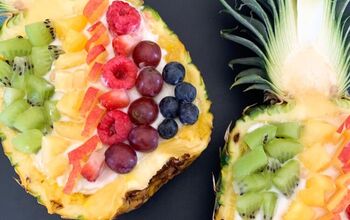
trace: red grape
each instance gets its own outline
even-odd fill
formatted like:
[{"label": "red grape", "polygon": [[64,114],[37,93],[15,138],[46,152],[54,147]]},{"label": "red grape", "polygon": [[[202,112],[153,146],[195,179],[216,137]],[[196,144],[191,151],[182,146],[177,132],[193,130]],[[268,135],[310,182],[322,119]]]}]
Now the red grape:
[{"label": "red grape", "polygon": [[159,137],[158,131],[152,127],[148,125],[142,125],[135,128],[129,133],[129,137],[128,139],[131,145],[131,147],[137,151],[144,152],[148,152],[152,151],[156,149],[158,145]]},{"label": "red grape", "polygon": [[136,166],[137,162],[137,157],[136,152],[128,145],[123,143],[119,143],[113,145],[109,147],[105,153],[105,161],[108,167],[114,171],[121,174],[128,173]]},{"label": "red grape", "polygon": [[143,97],[134,101],[130,106],[128,110],[128,112],[130,119],[134,124],[139,125],[144,125],[151,124],[157,119],[159,111],[158,105],[156,103],[152,98]]},{"label": "red grape", "polygon": [[163,80],[161,74],[153,67],[146,67],[140,71],[139,75],[136,82],[136,87],[138,91],[141,95],[149,97],[153,97],[159,94],[163,86]]},{"label": "red grape", "polygon": [[141,41],[140,43],[135,46],[133,53],[133,57],[134,61],[138,67],[142,68],[143,67],[150,66],[157,67],[160,62],[162,54],[161,53],[161,49],[158,44],[155,43],[151,41]]}]

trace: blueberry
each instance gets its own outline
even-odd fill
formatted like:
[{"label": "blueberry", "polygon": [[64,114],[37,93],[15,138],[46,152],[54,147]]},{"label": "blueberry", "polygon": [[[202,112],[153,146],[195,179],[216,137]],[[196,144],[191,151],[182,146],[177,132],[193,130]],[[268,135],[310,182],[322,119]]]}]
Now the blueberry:
[{"label": "blueberry", "polygon": [[175,95],[177,99],[181,101],[187,102],[189,103],[194,101],[197,95],[197,92],[195,87],[189,83],[185,82],[178,84],[175,89]]},{"label": "blueberry", "polygon": [[191,103],[184,103],[180,105],[179,118],[182,124],[187,125],[192,125],[196,123],[198,119],[199,115],[199,111],[198,107]]},{"label": "blueberry", "polygon": [[160,103],[159,106],[161,114],[166,118],[171,119],[176,118],[178,115],[179,108],[179,104],[178,100],[174,97],[169,96],[164,98],[163,98]]},{"label": "blueberry", "polygon": [[178,130],[178,126],[175,120],[171,119],[166,119],[158,126],[158,130],[160,137],[161,137],[165,139],[169,139],[173,137],[177,134]]},{"label": "blueberry", "polygon": [[177,62],[170,62],[164,67],[162,75],[165,82],[172,85],[176,85],[184,80],[185,74],[185,69],[183,65]]}]

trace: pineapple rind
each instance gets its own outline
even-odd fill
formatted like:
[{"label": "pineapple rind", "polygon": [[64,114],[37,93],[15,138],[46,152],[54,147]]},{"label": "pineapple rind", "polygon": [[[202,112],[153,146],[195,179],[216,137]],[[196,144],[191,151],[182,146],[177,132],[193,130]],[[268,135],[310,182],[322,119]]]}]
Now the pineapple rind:
[{"label": "pineapple rind", "polygon": [[[144,158],[132,172],[126,175],[122,175],[113,182],[101,189],[93,195],[87,196],[80,194],[66,195],[58,185],[55,180],[49,179],[38,170],[35,166],[31,155],[26,155],[16,151],[11,142],[12,139],[17,133],[3,125],[0,125],[0,130],[5,134],[6,138],[3,142],[4,153],[11,159],[11,164],[17,164],[16,171],[19,176],[20,184],[31,194],[37,198],[39,203],[45,205],[50,213],[56,213],[67,219],[109,219],[138,207],[157,191],[159,187],[187,166],[205,149],[209,142],[211,133],[213,116],[209,111],[211,104],[207,97],[203,81],[198,70],[191,62],[190,56],[183,45],[174,33],[170,31],[160,17],[159,14],[149,7],[145,7],[143,11],[145,17],[150,28],[155,34],[159,35],[160,42],[160,46],[168,51],[166,59],[168,62],[176,60],[181,62],[185,65],[187,72],[186,81],[190,82],[197,87],[198,93],[198,97],[195,101],[201,112],[197,125],[183,127],[175,138],[171,140],[162,142],[156,151],[148,154]],[[157,179],[157,173],[167,162],[178,158],[182,161],[183,155],[187,155],[176,173],[158,181],[157,186],[153,187],[148,182],[153,178]],[[137,190],[146,191],[145,198],[139,201],[125,201],[125,196],[128,192]],[[132,4],[140,6],[144,3],[140,0],[129,0]]]}]

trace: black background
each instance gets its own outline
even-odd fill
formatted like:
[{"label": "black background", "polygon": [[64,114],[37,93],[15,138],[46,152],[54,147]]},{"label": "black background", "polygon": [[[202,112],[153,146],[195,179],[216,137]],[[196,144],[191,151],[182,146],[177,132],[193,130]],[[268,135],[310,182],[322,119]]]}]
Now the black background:
[{"label": "black background", "polygon": [[[139,209],[118,218],[123,220],[211,220],[214,202],[214,194],[212,184],[212,174],[218,175],[219,170],[219,148],[224,145],[223,137],[226,129],[230,122],[239,118],[244,107],[262,99],[260,93],[242,93],[242,88],[229,89],[234,79],[234,74],[227,64],[231,58],[241,56],[246,52],[243,48],[221,38],[219,33],[220,29],[235,26],[235,21],[228,15],[218,14],[222,7],[218,0],[145,0],[146,4],[156,9],[169,26],[180,38],[190,52],[194,62],[201,71],[205,81],[210,99],[213,103],[212,110],[215,117],[211,143],[198,160],[183,173],[164,186],[144,205]],[[15,174],[8,160],[1,151],[0,156],[0,220],[23,220],[27,219],[36,220],[46,219],[50,220],[61,219],[57,216],[49,216],[45,208],[37,204],[36,200],[24,192],[14,179]]]}]

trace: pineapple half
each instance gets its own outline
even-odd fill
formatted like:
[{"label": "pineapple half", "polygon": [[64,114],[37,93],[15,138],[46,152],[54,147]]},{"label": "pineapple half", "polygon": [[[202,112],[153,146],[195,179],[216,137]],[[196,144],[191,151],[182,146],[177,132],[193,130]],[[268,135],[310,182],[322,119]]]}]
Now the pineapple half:
[{"label": "pineapple half", "polygon": [[[63,218],[74,219],[110,219],[134,209],[142,205],[164,184],[176,175],[180,173],[196,159],[207,146],[210,139],[213,117],[209,111],[210,105],[202,78],[197,68],[193,65],[188,52],[178,38],[167,26],[156,11],[149,7],[143,5],[143,0],[128,0],[128,2],[141,10],[146,23],[151,32],[159,37],[158,44],[167,51],[166,62],[177,61],[185,65],[187,72],[186,81],[191,82],[198,89],[198,96],[195,102],[199,108],[201,113],[198,121],[194,126],[183,126],[175,138],[161,143],[157,150],[146,155],[133,171],[125,175],[121,175],[111,183],[100,189],[92,195],[87,195],[80,193],[69,195],[63,193],[63,188],[58,185],[55,179],[39,171],[34,164],[33,156],[21,153],[15,149],[12,143],[12,139],[16,135],[16,131],[1,124],[0,129],[3,136],[3,146],[4,152],[10,160],[19,177],[19,182],[26,191],[36,197],[39,203],[45,206],[50,214],[60,214]],[[12,12],[5,15],[1,38],[6,39],[23,33],[24,24],[43,20],[48,17],[54,20],[75,15],[81,14],[87,0],[50,0],[50,4],[45,0],[6,1],[6,3],[25,10],[21,15]],[[62,144],[53,140],[52,146],[46,146],[54,148],[54,144],[58,145]],[[22,16],[22,18],[14,21],[15,16]],[[0,103],[3,103],[1,94]],[[63,63],[59,65],[70,65]]]},{"label": "pineapple half", "polygon": [[248,68],[238,74],[233,85],[251,84],[245,91],[256,89],[264,91],[271,105],[248,108],[243,117],[236,122],[234,128],[225,135],[226,144],[221,153],[221,170],[220,177],[216,185],[216,199],[214,220],[251,219],[286,219],[291,220],[310,219],[347,219],[345,209],[350,203],[348,189],[350,185],[347,163],[350,156],[347,145],[349,141],[346,123],[340,127],[350,113],[350,97],[348,92],[350,84],[349,19],[345,14],[350,0],[241,0],[231,4],[227,1],[221,0],[225,8],[223,12],[231,15],[240,27],[221,31],[222,37],[244,46],[251,50],[256,56],[235,59],[230,62],[231,67],[238,65]]}]

